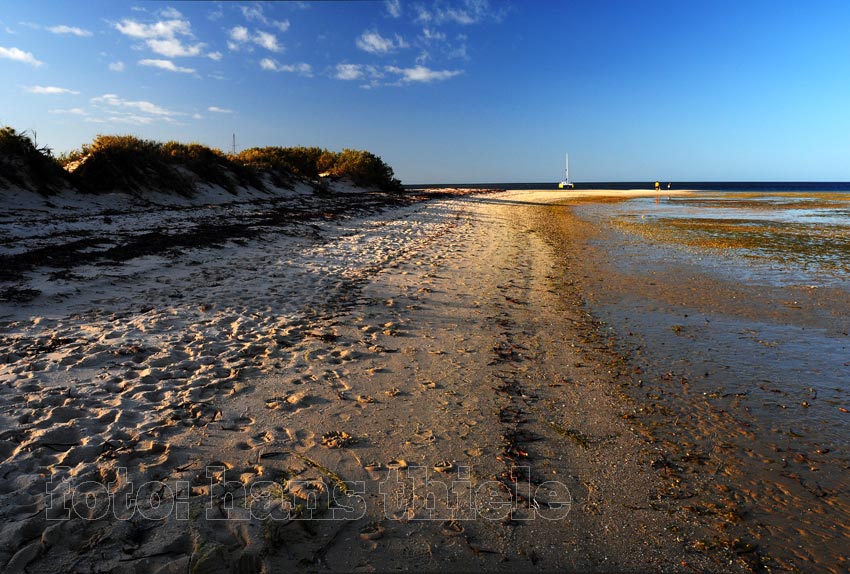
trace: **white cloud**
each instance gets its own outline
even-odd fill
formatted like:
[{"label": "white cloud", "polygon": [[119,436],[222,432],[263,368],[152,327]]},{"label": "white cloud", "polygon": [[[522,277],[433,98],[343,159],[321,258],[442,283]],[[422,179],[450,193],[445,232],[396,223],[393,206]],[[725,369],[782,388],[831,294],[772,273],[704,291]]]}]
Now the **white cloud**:
[{"label": "white cloud", "polygon": [[29,64],[36,67],[43,65],[43,62],[36,59],[32,53],[21,50],[15,47],[10,48],[0,47],[0,58],[5,58]]},{"label": "white cloud", "polygon": [[281,32],[285,32],[290,28],[290,23],[288,20],[278,21],[267,18],[264,12],[264,8],[262,4],[255,4],[252,6],[240,6],[240,9],[245,19],[250,22],[258,22],[267,26],[272,26],[279,29]]},{"label": "white cloud", "polygon": [[334,77],[341,80],[356,80],[363,77],[363,70],[361,65],[353,64],[338,64],[336,67],[336,73]]},{"label": "white cloud", "polygon": [[114,94],[104,94],[88,101],[94,106],[106,110],[110,118],[90,118],[86,120],[98,123],[114,122],[140,125],[152,123],[156,121],[173,122],[175,116],[181,116],[185,114],[172,111],[147,101],[142,100],[138,101],[126,100]]},{"label": "white cloud", "polygon": [[446,39],[445,33],[430,29],[426,27],[423,30],[422,37],[427,41],[442,41]]},{"label": "white cloud", "polygon": [[409,47],[401,36],[395,34],[395,40],[383,37],[376,31],[365,31],[356,41],[357,48],[372,54],[386,54],[397,49]]},{"label": "white cloud", "polygon": [[53,109],[49,110],[49,113],[56,114],[84,116],[88,114],[81,108],[72,108],[68,109]]},{"label": "white cloud", "polygon": [[237,51],[249,42],[257,45],[274,52],[281,52],[285,49],[279,44],[276,36],[265,31],[255,30],[253,34],[245,27],[241,26],[236,26],[230,30],[229,35],[231,40],[228,44],[228,48],[233,51]]},{"label": "white cloud", "polygon": [[256,4],[252,6],[240,6],[240,9],[245,19],[252,22],[257,21],[263,23],[267,23],[267,19],[264,15],[262,5]]},{"label": "white cloud", "polygon": [[222,108],[215,106],[211,106],[207,108],[207,111],[217,113],[223,113],[228,114],[234,112],[230,109]]},{"label": "white cloud", "polygon": [[198,120],[203,118],[203,116],[202,115],[198,113],[194,113],[192,116],[192,118]]},{"label": "white cloud", "polygon": [[490,5],[489,0],[463,0],[457,4],[450,5],[442,1],[437,1],[429,8],[421,6],[417,7],[418,14],[416,20],[420,22],[431,22],[438,23],[451,22],[463,25],[475,24],[489,19],[499,21],[505,16],[505,9],[493,10]]},{"label": "white cloud", "polygon": [[120,72],[124,71],[125,67],[125,64],[121,61],[115,61],[117,62],[113,62],[108,65],[108,69],[111,71]]},{"label": "white cloud", "polygon": [[[158,119],[148,116],[143,116],[129,113],[123,114],[119,114],[115,113],[106,118],[94,117],[86,117],[84,121],[99,124],[111,124],[118,123],[134,125],[148,125],[154,123]],[[169,124],[174,122],[168,118],[165,119]]]},{"label": "white cloud", "polygon": [[58,25],[56,26],[48,27],[47,30],[55,34],[69,34],[74,35],[80,37],[87,37],[92,36],[91,32],[87,30],[76,27],[69,26],[65,25]]},{"label": "white cloud", "polygon": [[190,45],[185,45],[180,37],[194,38],[188,20],[174,19],[159,21],[152,24],[141,23],[133,20],[126,19],[114,26],[118,31],[130,37],[144,40],[147,45],[153,52],[170,58],[185,56],[198,56],[206,45],[202,43],[197,43]]},{"label": "white cloud", "polygon": [[148,46],[156,53],[167,57],[196,56],[200,54],[205,45],[201,43],[188,46],[183,44],[178,38],[168,38],[166,39],[151,39],[147,40]]},{"label": "white cloud", "polygon": [[260,67],[264,70],[278,72],[296,73],[303,76],[312,77],[312,67],[306,63],[300,63],[285,65],[283,65],[272,59],[269,58],[265,58],[260,61]]},{"label": "white cloud", "polygon": [[385,6],[387,10],[391,17],[396,18],[400,18],[402,10],[401,7],[400,0],[385,0]]},{"label": "white cloud", "polygon": [[38,85],[25,88],[27,92],[34,94],[52,95],[63,94],[79,94],[80,92],[64,88],[53,86],[41,86]]},{"label": "white cloud", "polygon": [[377,85],[377,80],[385,76],[377,67],[370,65],[353,64],[345,63],[340,63],[335,66],[333,74],[334,78],[347,81],[365,79],[371,79],[373,87]]},{"label": "white cloud", "polygon": [[389,66],[385,68],[388,72],[400,75],[403,82],[416,82],[427,83],[435,81],[440,81],[452,78],[463,73],[462,70],[432,70],[424,66],[419,65],[412,68],[401,68],[393,66]]},{"label": "white cloud", "polygon": [[223,56],[221,52],[215,51],[217,52],[211,52],[207,54],[207,57],[215,61],[219,61],[221,60]]},{"label": "white cloud", "polygon": [[165,18],[178,19],[183,17],[182,13],[178,10],[172,7],[167,7],[159,12],[160,15]]},{"label": "white cloud", "polygon": [[272,34],[261,31],[257,31],[253,39],[254,43],[268,50],[275,52],[280,52],[284,49],[278,44],[277,38]]},{"label": "white cloud", "polygon": [[143,59],[138,62],[139,65],[158,68],[172,72],[183,73],[187,73],[191,74],[196,72],[195,69],[177,66],[171,60],[153,59]]},{"label": "white cloud", "polygon": [[230,30],[229,36],[233,40],[237,42],[247,42],[249,38],[249,32],[247,28],[240,26],[236,26]]},{"label": "white cloud", "polygon": [[123,34],[138,39],[145,39],[172,38],[178,35],[191,36],[190,22],[177,19],[172,20],[160,21],[153,24],[146,24],[137,22],[133,20],[125,19],[121,23],[115,24],[116,29]]}]

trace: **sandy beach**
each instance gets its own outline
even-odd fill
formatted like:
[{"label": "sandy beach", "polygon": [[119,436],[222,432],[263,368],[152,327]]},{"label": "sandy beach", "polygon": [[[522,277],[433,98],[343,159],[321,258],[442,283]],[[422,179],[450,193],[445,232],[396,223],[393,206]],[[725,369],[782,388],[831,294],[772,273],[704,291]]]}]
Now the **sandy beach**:
[{"label": "sandy beach", "polygon": [[[566,204],[653,194],[645,191],[539,191],[456,196],[400,204],[370,203],[352,216],[329,213],[276,227],[266,222],[256,234],[234,234],[217,245],[186,246],[163,255],[145,254],[118,262],[84,261],[60,270],[33,262],[0,309],[0,433],[0,561],[8,572],[227,572],[441,570],[490,571],[757,571],[774,564],[749,535],[741,504],[695,453],[657,438],[675,429],[676,419],[634,388],[644,376],[617,347],[585,304],[593,269],[582,246],[593,231],[580,225]],[[257,202],[223,208],[223,213],[267,213],[269,206]],[[27,235],[9,215],[4,222],[7,235]],[[30,235],[30,250],[50,244],[51,237]],[[214,213],[204,224],[214,227],[222,216]]]}]

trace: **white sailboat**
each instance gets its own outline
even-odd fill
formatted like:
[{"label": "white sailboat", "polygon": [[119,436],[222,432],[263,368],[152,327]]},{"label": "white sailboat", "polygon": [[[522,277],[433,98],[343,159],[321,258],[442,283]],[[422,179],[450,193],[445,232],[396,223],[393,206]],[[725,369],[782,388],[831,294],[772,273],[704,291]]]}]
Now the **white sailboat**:
[{"label": "white sailboat", "polygon": [[574,188],[574,183],[570,182],[569,173],[569,157],[567,152],[565,155],[565,179],[558,184],[559,189],[563,189],[567,188],[572,189]]}]

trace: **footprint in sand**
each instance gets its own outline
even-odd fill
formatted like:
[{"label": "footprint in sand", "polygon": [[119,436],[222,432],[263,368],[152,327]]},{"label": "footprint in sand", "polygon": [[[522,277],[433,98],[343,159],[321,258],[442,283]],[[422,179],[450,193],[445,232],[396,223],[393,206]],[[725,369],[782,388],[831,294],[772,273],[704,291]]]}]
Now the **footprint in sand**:
[{"label": "footprint in sand", "polygon": [[274,441],[274,435],[270,431],[266,431],[257,434],[250,438],[246,442],[249,447],[254,448],[266,445]]},{"label": "footprint in sand", "polygon": [[224,430],[242,432],[255,423],[255,419],[247,415],[247,413],[243,413],[240,415],[221,422],[221,428]]}]

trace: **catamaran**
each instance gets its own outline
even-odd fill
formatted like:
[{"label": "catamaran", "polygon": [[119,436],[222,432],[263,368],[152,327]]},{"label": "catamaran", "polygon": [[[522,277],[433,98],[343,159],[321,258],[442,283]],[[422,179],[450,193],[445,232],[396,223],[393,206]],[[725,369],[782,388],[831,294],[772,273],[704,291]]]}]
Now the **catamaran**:
[{"label": "catamaran", "polygon": [[574,183],[570,182],[569,175],[569,157],[567,152],[565,155],[565,179],[558,184],[559,189],[571,188],[570,189],[574,188]]}]

